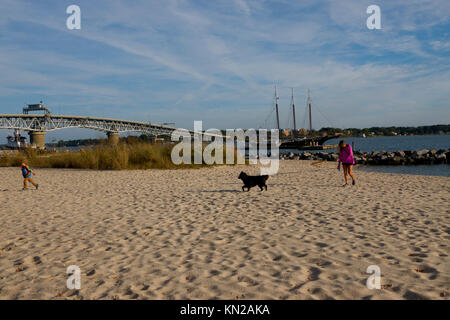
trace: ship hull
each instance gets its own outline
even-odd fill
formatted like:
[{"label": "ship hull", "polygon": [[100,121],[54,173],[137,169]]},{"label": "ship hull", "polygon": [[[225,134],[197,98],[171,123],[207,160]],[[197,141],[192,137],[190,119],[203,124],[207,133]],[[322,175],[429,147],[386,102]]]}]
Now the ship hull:
[{"label": "ship hull", "polygon": [[283,140],[282,140],[280,145],[279,148],[282,149],[304,149],[309,147],[323,149],[323,143],[324,143],[328,140],[337,138],[341,135],[338,134],[333,136],[317,137],[299,139]]}]

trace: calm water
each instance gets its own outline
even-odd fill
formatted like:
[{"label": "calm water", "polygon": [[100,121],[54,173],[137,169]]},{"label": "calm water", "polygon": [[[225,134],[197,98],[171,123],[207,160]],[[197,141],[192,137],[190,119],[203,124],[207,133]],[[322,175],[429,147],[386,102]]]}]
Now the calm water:
[{"label": "calm water", "polygon": [[412,174],[433,176],[437,176],[450,177],[450,164],[441,164],[439,165],[409,165],[401,166],[403,165],[393,166],[381,166],[383,165],[371,166],[368,165],[364,166],[359,166],[358,169],[359,170],[374,172],[392,173],[401,174]]},{"label": "calm water", "polygon": [[[431,149],[450,149],[450,135],[431,135],[429,136],[404,136],[382,137],[363,138],[357,137],[351,137],[340,139],[333,139],[326,142],[325,145],[336,145],[340,140],[344,140],[349,144],[354,143],[354,149],[365,152],[378,151],[386,151],[390,152],[395,151]],[[416,165],[394,166],[359,166],[360,170],[380,172],[404,174],[414,174],[450,177],[450,165],[446,164],[442,165]],[[298,150],[283,150],[279,152],[291,152],[298,153]],[[332,152],[336,150],[325,150],[325,152]]]},{"label": "calm water", "polygon": [[355,150],[360,150],[364,152],[379,151],[383,150],[388,152],[409,150],[436,149],[436,150],[443,149],[450,149],[450,135],[431,135],[429,136],[404,136],[382,137],[363,138],[357,137],[352,137],[340,139],[333,139],[326,142],[325,145],[336,145],[340,140],[344,140],[349,144],[354,143]]}]

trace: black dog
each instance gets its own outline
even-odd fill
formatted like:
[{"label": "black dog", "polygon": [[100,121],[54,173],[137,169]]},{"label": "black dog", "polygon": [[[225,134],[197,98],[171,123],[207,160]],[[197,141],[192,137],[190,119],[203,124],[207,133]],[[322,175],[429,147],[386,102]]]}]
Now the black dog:
[{"label": "black dog", "polygon": [[239,176],[238,178],[242,180],[244,184],[242,187],[243,192],[246,187],[249,191],[251,187],[258,186],[259,186],[262,192],[263,191],[264,187],[267,192],[267,187],[266,182],[269,176],[268,175],[256,176],[250,176],[246,174],[246,173],[242,171]]}]

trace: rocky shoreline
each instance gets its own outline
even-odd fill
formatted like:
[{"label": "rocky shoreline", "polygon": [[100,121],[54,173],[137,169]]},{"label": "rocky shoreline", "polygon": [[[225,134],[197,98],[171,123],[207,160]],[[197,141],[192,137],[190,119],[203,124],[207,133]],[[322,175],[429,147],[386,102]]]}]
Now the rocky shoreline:
[{"label": "rocky shoreline", "polygon": [[[379,165],[417,165],[446,164],[450,164],[450,149],[431,150],[425,149],[424,150],[412,151],[397,151],[393,152],[381,151],[366,152],[358,151],[354,151],[354,155],[356,164]],[[280,153],[280,160],[315,160],[338,161],[338,152],[301,152],[297,154],[291,152],[289,153]]]}]

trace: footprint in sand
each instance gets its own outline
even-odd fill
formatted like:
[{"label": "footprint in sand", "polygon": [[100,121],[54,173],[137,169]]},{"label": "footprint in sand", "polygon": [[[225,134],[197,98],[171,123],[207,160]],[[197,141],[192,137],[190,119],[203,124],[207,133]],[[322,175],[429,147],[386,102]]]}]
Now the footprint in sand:
[{"label": "footprint in sand", "polygon": [[33,262],[37,265],[41,264],[42,262],[39,256],[35,256],[34,258],[33,256]]}]

